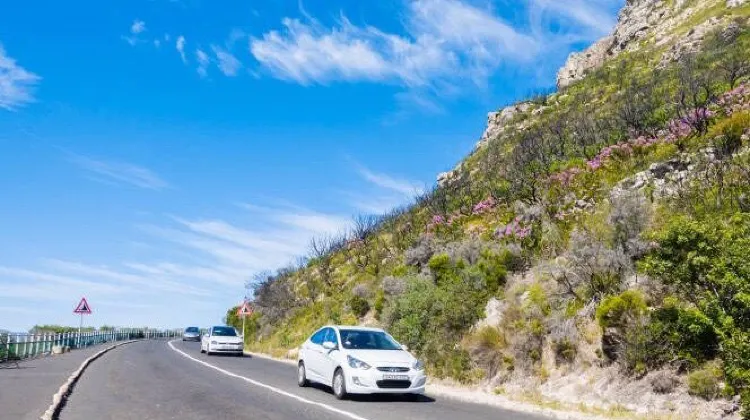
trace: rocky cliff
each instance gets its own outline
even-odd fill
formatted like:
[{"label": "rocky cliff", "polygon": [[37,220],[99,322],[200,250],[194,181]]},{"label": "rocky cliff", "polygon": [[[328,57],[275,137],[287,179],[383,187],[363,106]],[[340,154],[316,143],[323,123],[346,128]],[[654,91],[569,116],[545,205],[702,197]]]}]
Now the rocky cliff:
[{"label": "rocky cliff", "polygon": [[584,51],[571,54],[565,64],[559,71],[557,77],[558,88],[563,88],[584,77],[588,72],[601,66],[607,61],[625,51],[635,51],[649,44],[656,47],[669,47],[664,54],[665,59],[673,59],[686,49],[691,49],[699,45],[704,35],[713,28],[723,23],[721,18],[715,17],[703,21],[697,25],[689,25],[691,19],[699,18],[701,14],[725,3],[728,8],[740,7],[748,0],[627,0],[627,4],[621,11],[618,17],[618,22],[612,33],[597,42]]}]

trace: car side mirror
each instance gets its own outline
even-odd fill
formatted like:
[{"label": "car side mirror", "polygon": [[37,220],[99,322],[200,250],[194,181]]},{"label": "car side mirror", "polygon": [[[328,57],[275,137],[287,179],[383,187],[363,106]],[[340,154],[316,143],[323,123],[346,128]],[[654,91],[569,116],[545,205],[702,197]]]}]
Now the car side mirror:
[{"label": "car side mirror", "polygon": [[327,341],[322,344],[322,346],[327,350],[333,350],[337,347],[335,343],[328,341]]},{"label": "car side mirror", "polygon": [[401,345],[402,350],[407,351],[408,351],[408,346],[406,345]]}]

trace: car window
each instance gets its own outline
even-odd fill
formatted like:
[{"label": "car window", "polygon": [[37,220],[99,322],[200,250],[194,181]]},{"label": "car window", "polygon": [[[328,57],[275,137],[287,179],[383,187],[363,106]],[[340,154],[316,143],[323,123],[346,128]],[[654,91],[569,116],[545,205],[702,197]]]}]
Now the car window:
[{"label": "car window", "polygon": [[196,327],[190,327],[186,329],[186,332],[193,333],[195,333],[199,332],[199,329]]},{"label": "car window", "polygon": [[228,327],[214,327],[213,330],[212,335],[215,336],[237,336],[237,334],[234,328]]},{"label": "car window", "polygon": [[338,345],[338,340],[336,335],[336,331],[332,328],[328,328],[326,336],[324,341],[328,342],[332,342],[337,345]]},{"label": "car window", "polygon": [[380,331],[361,330],[351,329],[342,329],[340,332],[344,349],[351,349],[384,350],[402,350],[401,346],[385,333]]},{"label": "car window", "polygon": [[312,343],[320,345],[323,343],[327,329],[322,329],[313,334],[313,335],[310,339]]}]

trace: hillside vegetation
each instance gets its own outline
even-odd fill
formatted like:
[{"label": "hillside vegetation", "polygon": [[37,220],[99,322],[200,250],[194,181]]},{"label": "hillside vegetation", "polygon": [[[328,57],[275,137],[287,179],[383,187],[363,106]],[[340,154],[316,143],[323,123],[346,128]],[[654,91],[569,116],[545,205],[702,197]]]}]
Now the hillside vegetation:
[{"label": "hillside vegetation", "polygon": [[[701,41],[680,49],[646,37],[637,48],[624,51],[560,91],[517,104],[508,119],[433,190],[417,198],[414,204],[379,217],[357,217],[350,233],[313,240],[309,257],[274,273],[260,276],[252,283],[255,312],[245,328],[248,348],[278,356],[290,355],[314,329],[326,323],[382,325],[424,359],[432,376],[468,383],[490,384],[499,394],[519,387],[532,395],[553,379],[598,368],[615,369],[624,380],[645,382],[654,394],[667,395],[682,387],[697,401],[742,401],[725,405],[728,416],[741,404],[743,418],[750,419],[750,81],[750,5],[728,9],[723,1],[682,1],[695,10],[687,21],[673,29],[680,37],[705,22],[714,22]],[[227,314],[227,322],[240,326],[233,308]]]}]

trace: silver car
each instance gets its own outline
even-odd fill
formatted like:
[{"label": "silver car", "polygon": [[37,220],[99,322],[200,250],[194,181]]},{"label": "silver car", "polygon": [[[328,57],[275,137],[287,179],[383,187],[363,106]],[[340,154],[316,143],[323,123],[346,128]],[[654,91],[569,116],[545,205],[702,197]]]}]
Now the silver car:
[{"label": "silver car", "polygon": [[197,327],[189,327],[184,330],[182,338],[182,341],[193,341],[200,342],[201,340],[200,329]]}]

